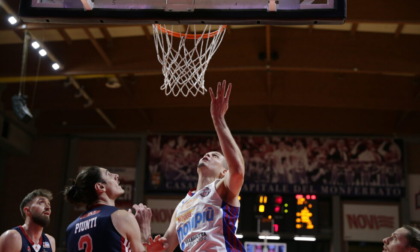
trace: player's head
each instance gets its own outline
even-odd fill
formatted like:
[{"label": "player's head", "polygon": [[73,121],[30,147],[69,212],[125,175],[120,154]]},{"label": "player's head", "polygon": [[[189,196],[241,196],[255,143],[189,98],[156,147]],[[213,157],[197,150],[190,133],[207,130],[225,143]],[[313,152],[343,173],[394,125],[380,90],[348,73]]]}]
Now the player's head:
[{"label": "player's head", "polygon": [[50,202],[53,198],[52,194],[49,190],[43,189],[36,189],[25,196],[22,201],[20,205],[21,216],[25,219],[28,217],[34,222],[40,226],[45,227],[49,224],[50,220],[51,208]]},{"label": "player's head", "polygon": [[389,252],[420,252],[420,230],[411,226],[405,225],[403,227],[399,228],[393,232],[390,236],[383,239],[383,250]]},{"label": "player's head", "polygon": [[220,178],[224,177],[229,168],[225,158],[220,152],[214,151],[205,154],[199,161],[197,168],[198,174],[200,175],[213,177]]},{"label": "player's head", "polygon": [[124,191],[119,184],[119,179],[118,174],[110,173],[107,169],[95,166],[91,166],[81,171],[77,176],[75,180],[72,185],[66,188],[64,193],[66,198],[70,203],[78,205],[91,205],[95,203],[99,198],[100,194],[106,193],[110,198],[115,199],[119,196],[124,193]]}]

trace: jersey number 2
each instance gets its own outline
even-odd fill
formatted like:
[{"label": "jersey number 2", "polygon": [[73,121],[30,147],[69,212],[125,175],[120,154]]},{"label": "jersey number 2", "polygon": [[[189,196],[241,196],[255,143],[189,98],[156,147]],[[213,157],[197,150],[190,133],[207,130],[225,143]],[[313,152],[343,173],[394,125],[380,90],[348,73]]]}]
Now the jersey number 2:
[{"label": "jersey number 2", "polygon": [[80,237],[78,243],[78,250],[81,251],[88,252],[92,252],[93,250],[92,238],[91,237],[89,234],[87,234]]}]

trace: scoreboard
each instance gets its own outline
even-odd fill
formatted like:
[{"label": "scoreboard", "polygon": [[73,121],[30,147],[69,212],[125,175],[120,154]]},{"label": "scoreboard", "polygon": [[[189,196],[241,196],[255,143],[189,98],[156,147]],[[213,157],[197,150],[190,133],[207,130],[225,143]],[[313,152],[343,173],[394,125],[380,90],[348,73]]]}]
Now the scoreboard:
[{"label": "scoreboard", "polygon": [[317,195],[311,194],[281,195],[257,194],[241,195],[241,214],[239,222],[239,232],[250,231],[254,231],[258,233],[267,232],[275,234],[286,233],[293,233],[299,235],[315,235],[318,231],[318,199]]},{"label": "scoreboard", "polygon": [[296,229],[299,230],[312,230],[315,228],[314,225],[314,211],[316,204],[316,195],[306,195],[298,194],[300,195],[296,195]]}]

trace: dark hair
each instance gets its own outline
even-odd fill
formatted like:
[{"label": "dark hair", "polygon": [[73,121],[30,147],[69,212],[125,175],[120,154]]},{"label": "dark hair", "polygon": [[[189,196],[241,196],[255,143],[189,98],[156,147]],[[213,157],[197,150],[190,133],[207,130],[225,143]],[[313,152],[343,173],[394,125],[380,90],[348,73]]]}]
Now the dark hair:
[{"label": "dark hair", "polygon": [[27,206],[31,201],[37,197],[46,197],[50,202],[53,198],[52,192],[46,189],[35,189],[24,197],[20,205],[20,209],[22,217],[25,219],[26,217],[25,212],[24,214],[23,208]]},{"label": "dark hair", "polygon": [[414,227],[408,225],[404,225],[403,228],[404,228],[410,232],[407,234],[408,245],[417,249],[420,251],[420,230]]},{"label": "dark hair", "polygon": [[95,188],[95,184],[99,182],[105,183],[101,175],[100,167],[95,166],[91,166],[81,171],[77,176],[72,185],[65,188],[64,195],[67,201],[68,201],[72,204],[77,205],[86,205],[88,206],[94,203],[98,198]]}]

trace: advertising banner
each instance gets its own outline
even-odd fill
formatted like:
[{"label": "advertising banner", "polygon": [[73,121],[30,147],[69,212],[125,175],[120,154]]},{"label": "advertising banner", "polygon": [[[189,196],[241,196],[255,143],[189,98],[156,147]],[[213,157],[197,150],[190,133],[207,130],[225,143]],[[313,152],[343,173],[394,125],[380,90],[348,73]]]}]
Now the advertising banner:
[{"label": "advertising banner", "polygon": [[399,222],[399,206],[396,204],[368,204],[364,203],[343,203],[343,224],[344,233],[343,231],[344,240],[349,241],[381,242],[383,238],[390,236],[400,225]]},{"label": "advertising banner", "polygon": [[[238,136],[234,138],[241,149],[245,160],[246,174],[242,192],[262,193],[296,194],[305,193],[312,194],[387,197],[399,198],[405,194],[405,187],[402,151],[402,141],[388,138],[346,138],[279,136]],[[221,151],[216,136],[180,135],[176,136],[164,135],[153,135],[148,137],[147,169],[149,178],[146,189],[150,192],[186,192],[195,186],[197,179],[197,163],[208,151]]]}]

